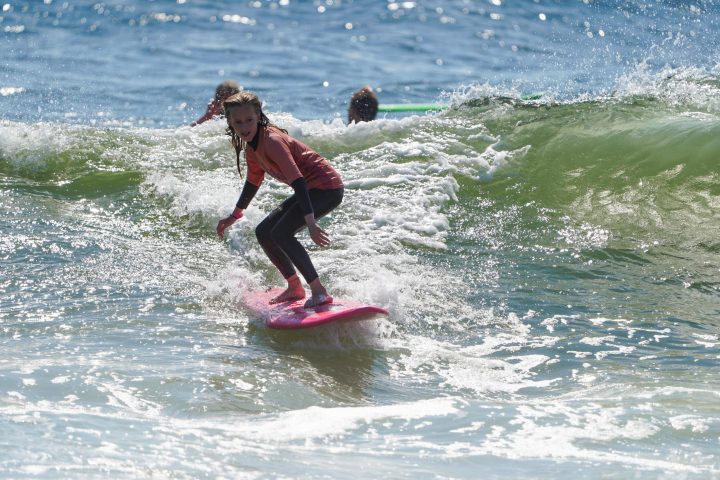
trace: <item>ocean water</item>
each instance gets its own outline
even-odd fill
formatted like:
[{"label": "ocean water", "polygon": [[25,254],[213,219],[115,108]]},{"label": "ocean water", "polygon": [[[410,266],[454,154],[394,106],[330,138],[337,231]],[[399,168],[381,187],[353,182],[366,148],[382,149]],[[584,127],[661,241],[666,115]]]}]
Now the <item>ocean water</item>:
[{"label": "ocean water", "polygon": [[[365,478],[720,479],[720,80],[717,2],[593,1],[192,1],[5,1],[0,3],[0,462],[0,478],[248,478]],[[291,191],[269,180],[224,242],[214,235],[215,222],[232,208],[241,186],[221,119],[192,128],[218,83],[228,77],[259,93],[271,118],[333,162],[347,184],[345,202],[322,223],[334,243],[325,250],[307,244],[325,282],[334,295],[382,305],[390,317],[295,332],[270,331],[240,303],[243,292],[282,284],[254,238],[254,226]],[[449,109],[429,114],[382,114],[374,123],[344,125],[349,94],[364,84],[374,87],[383,103],[443,102]]]}]

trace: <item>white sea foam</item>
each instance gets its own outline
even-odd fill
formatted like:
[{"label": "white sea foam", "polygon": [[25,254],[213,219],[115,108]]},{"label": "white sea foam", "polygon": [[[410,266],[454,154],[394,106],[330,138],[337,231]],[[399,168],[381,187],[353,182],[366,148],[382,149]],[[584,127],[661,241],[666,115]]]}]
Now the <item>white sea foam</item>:
[{"label": "white sea foam", "polygon": [[651,96],[659,98],[673,106],[691,106],[714,115],[716,120],[720,110],[720,90],[715,82],[716,74],[697,67],[673,67],[667,66],[659,71],[653,70],[647,63],[643,62],[637,64],[634,70],[618,78],[615,96],[619,98],[624,98],[634,96]]},{"label": "white sea foam", "polygon": [[393,405],[387,405],[360,407],[337,407],[333,408],[311,407],[280,414],[276,416],[245,424],[233,429],[238,433],[265,441],[284,443],[299,440],[319,439],[341,435],[360,428],[366,428],[376,423],[388,421],[410,422],[414,420],[458,414],[459,410],[456,400],[451,398],[437,398]]},{"label": "white sea foam", "polygon": [[12,87],[6,86],[8,87],[0,87],[0,96],[6,97],[7,96],[16,95],[25,92],[25,89],[21,87]]},{"label": "white sea foam", "polygon": [[[83,130],[79,127],[75,127],[46,124],[34,124],[0,121],[0,149],[3,153],[3,158],[16,167],[20,167],[24,169],[41,169],[47,165],[49,153],[60,152],[69,148],[80,141],[77,135],[70,133]],[[51,128],[57,132],[54,136],[42,135],[38,132]]]},{"label": "white sea foam", "polygon": [[[526,388],[540,388],[550,386],[555,380],[535,380],[533,370],[547,362],[549,357],[542,355],[520,355],[498,358],[493,354],[517,351],[523,346],[527,346],[528,338],[524,336],[495,334],[485,338],[481,344],[472,346],[460,346],[423,337],[408,336],[402,341],[410,351],[393,364],[393,374],[399,377],[425,382],[438,377],[441,383],[457,391],[470,390],[476,394],[485,395],[497,393],[514,393]],[[534,346],[548,346],[553,344],[557,339],[549,337],[544,340],[540,339],[531,340]]]},{"label": "white sea foam", "polygon": [[[447,153],[446,139],[431,141],[402,138],[403,132],[423,124],[427,119],[412,118],[399,121],[382,121],[364,126],[345,127],[337,122],[327,125],[316,122],[303,122],[286,115],[274,118],[311,145],[316,141],[330,141],[342,144],[343,138],[380,132],[387,139],[358,152],[337,154],[330,160],[340,172],[346,185],[346,194],[342,205],[324,221],[333,243],[330,249],[311,254],[318,269],[335,293],[389,307],[392,315],[402,315],[411,304],[414,311],[434,297],[442,298],[456,281],[422,264],[407,248],[445,250],[449,224],[444,210],[457,200],[458,184],[453,174],[484,175],[492,170],[488,155],[501,163],[496,152],[481,152],[473,157]],[[194,131],[183,128],[180,137],[167,153],[152,147],[140,162],[150,171],[144,184],[147,191],[170,200],[172,214],[198,219],[210,230],[221,216],[227,215],[237,198],[241,182],[234,172],[232,151],[225,143],[225,162],[216,163],[218,142],[207,139],[208,148],[191,150],[197,142],[186,136]],[[287,186],[268,179],[246,214],[246,218],[236,223],[228,235],[233,249],[247,266],[247,274],[259,266],[270,267],[253,236],[254,226],[291,191]],[[222,134],[216,125],[198,132],[199,137]],[[165,133],[161,133],[160,145],[169,145]],[[193,155],[197,158],[191,162],[185,159]],[[168,164],[183,168],[166,168]],[[307,242],[306,236],[301,234],[302,241]]]}]

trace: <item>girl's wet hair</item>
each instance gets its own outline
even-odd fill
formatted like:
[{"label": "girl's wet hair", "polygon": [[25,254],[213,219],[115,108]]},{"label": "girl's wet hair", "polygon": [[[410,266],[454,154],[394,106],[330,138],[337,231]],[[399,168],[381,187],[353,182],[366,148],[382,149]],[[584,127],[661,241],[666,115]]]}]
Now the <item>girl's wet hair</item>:
[{"label": "girl's wet hair", "polygon": [[281,131],[287,134],[287,130],[281,128],[271,122],[262,110],[262,103],[256,94],[249,91],[242,91],[227,98],[223,103],[223,107],[228,124],[226,134],[231,137],[231,143],[236,152],[236,163],[238,172],[242,177],[242,172],[240,168],[240,153],[245,147],[245,143],[237,133],[235,132],[230,124],[230,109],[246,105],[251,105],[255,110],[259,118],[258,126],[271,127]]}]

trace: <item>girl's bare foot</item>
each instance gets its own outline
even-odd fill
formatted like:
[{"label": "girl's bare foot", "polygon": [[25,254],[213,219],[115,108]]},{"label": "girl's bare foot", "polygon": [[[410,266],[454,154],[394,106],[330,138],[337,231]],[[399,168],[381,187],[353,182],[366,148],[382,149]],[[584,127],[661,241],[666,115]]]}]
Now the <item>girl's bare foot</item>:
[{"label": "girl's bare foot", "polygon": [[323,305],[331,304],[333,302],[333,298],[326,293],[320,293],[312,296],[304,303],[304,308],[314,308]]},{"label": "girl's bare foot", "polygon": [[311,293],[311,297],[304,303],[304,308],[312,308],[333,303],[333,298],[329,294],[318,278],[317,277],[314,281],[310,282]]},{"label": "girl's bare foot", "polygon": [[288,287],[282,293],[270,300],[269,304],[274,304],[300,300],[306,297],[306,293],[297,275],[294,275],[288,279]]},{"label": "girl's bare foot", "polygon": [[299,290],[297,290],[288,288],[279,295],[270,300],[269,304],[274,304],[295,301],[305,298],[305,291],[301,286]]}]

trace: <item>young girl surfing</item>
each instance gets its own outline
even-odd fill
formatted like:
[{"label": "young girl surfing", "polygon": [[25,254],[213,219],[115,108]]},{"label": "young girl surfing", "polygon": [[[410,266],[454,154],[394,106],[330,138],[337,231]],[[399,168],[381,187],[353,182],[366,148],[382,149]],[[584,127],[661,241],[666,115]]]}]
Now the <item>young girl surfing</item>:
[{"label": "young girl surfing", "polygon": [[228,126],[227,132],[235,149],[238,172],[242,175],[240,168],[240,152],[244,149],[247,168],[247,176],[241,194],[231,215],[219,221],[216,229],[219,236],[223,238],[225,230],[241,217],[261,185],[266,173],[293,188],[294,193],[269,214],[256,228],[256,236],[265,253],[287,281],[287,289],[271,300],[271,304],[299,300],[305,297],[305,291],[295,270],[299,270],[311,289],[311,297],[305,303],[306,308],[332,303],[333,299],[322,284],[306,250],[295,237],[296,233],[307,226],[311,238],[318,246],[325,247],[331,243],[326,232],[317,225],[316,220],[336,208],[342,201],[344,189],[340,176],[324,158],[277,126],[271,123],[262,110],[262,103],[253,92],[244,91],[227,98],[223,104]]}]

